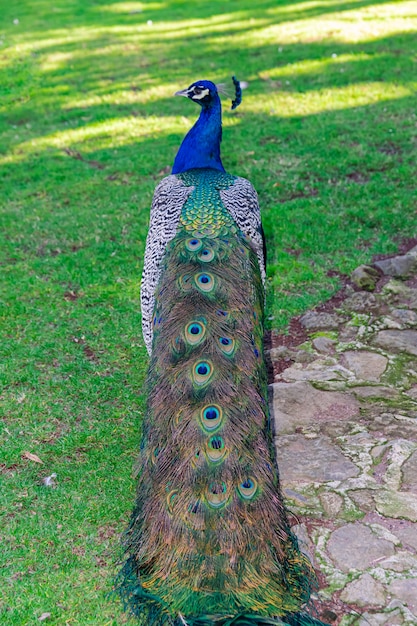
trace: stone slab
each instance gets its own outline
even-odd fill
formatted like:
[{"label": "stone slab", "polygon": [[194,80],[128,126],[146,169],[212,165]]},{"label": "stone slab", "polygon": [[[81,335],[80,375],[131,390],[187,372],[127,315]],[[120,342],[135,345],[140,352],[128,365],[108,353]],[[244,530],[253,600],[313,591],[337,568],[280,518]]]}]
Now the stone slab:
[{"label": "stone slab", "polygon": [[390,314],[392,318],[398,321],[402,324],[408,324],[412,325],[417,323],[417,313],[414,311],[406,309],[393,309]]},{"label": "stone slab", "polygon": [[383,516],[395,518],[401,518],[415,522],[417,521],[417,498],[415,494],[406,492],[401,492],[385,490],[381,489],[376,491],[374,496],[377,510]]},{"label": "stone slab", "polygon": [[[417,450],[402,464],[402,489],[408,491],[413,492],[417,494],[417,455]],[[417,495],[416,496],[417,501]]]},{"label": "stone slab", "polygon": [[373,343],[378,346],[388,351],[399,352],[405,352],[411,355],[417,356],[417,331],[411,330],[384,330],[378,332]]},{"label": "stone slab", "polygon": [[308,331],[325,330],[333,330],[337,329],[344,320],[342,317],[334,313],[320,312],[313,311],[309,311],[301,317],[300,320],[301,325]]},{"label": "stone slab", "polygon": [[394,277],[407,278],[417,271],[417,255],[410,253],[382,260],[373,263],[384,275]]},{"label": "stone slab", "polygon": [[402,543],[403,545],[407,546],[411,546],[417,552],[417,524],[412,524],[395,530],[395,534]]},{"label": "stone slab", "polygon": [[373,512],[375,509],[375,505],[373,497],[373,492],[369,490],[365,489],[359,489],[355,490],[350,490],[348,493],[349,496],[357,506],[362,513],[369,512]]},{"label": "stone slab", "polygon": [[379,561],[379,566],[386,570],[391,570],[397,572],[408,572],[411,570],[417,571],[417,557],[412,553],[408,551],[403,550],[383,560]]},{"label": "stone slab", "polygon": [[346,299],[341,305],[342,309],[347,311],[351,311],[361,313],[369,313],[370,311],[374,312],[378,307],[379,304],[377,299],[374,295],[364,291],[360,291],[353,294]]},{"label": "stone slab", "polygon": [[277,458],[282,486],[313,484],[319,482],[341,481],[358,475],[361,470],[342,454],[339,448],[332,443],[330,438],[325,436],[319,436],[313,439],[308,439],[302,435],[284,435],[279,437],[276,442]]},{"label": "stone slab", "polygon": [[409,610],[416,614],[417,608],[417,578],[408,578],[404,579],[398,579],[392,581],[388,588],[389,593],[393,599],[397,599],[403,602]]},{"label": "stone slab", "polygon": [[351,394],[338,392],[317,390],[307,382],[283,383],[278,382],[269,386],[272,397],[272,412],[276,434],[291,433],[299,426],[335,421],[339,422],[351,420],[359,416],[360,403]]},{"label": "stone slab", "polygon": [[318,563],[316,562],[315,555],[314,545],[309,537],[308,530],[305,524],[297,524],[291,528],[298,540],[300,551],[308,557],[311,563],[317,567],[319,567]]},{"label": "stone slab", "polygon": [[347,351],[342,354],[342,362],[349,370],[353,371],[356,377],[360,379],[375,382],[379,382],[381,376],[385,371],[389,360],[384,356],[377,353],[362,350],[360,351]]},{"label": "stone slab", "polygon": [[320,494],[320,501],[324,510],[324,511],[329,518],[334,519],[338,516],[343,506],[343,498],[336,493],[332,492],[324,492]]},{"label": "stone slab", "polygon": [[358,578],[347,585],[342,592],[340,598],[345,602],[355,604],[361,607],[385,607],[386,601],[386,596],[383,585],[372,577],[369,573],[364,573]]},{"label": "stone slab", "polygon": [[380,272],[373,267],[368,265],[360,265],[352,272],[351,277],[352,282],[358,287],[365,290],[369,291],[373,291],[380,276]]},{"label": "stone slab", "polygon": [[322,336],[315,337],[312,342],[314,349],[321,353],[325,354],[329,354],[334,352],[334,346],[336,345],[336,341],[328,337],[320,335]]},{"label": "stone slab", "polygon": [[398,397],[399,393],[395,388],[383,386],[375,385],[377,386],[370,385],[366,386],[351,387],[351,391],[359,398],[375,400],[382,399],[380,400],[388,399],[392,399]]},{"label": "stone slab", "polygon": [[286,369],[282,372],[281,377],[285,382],[312,381],[320,382],[325,381],[343,381],[352,377],[352,373],[341,366],[336,364],[336,365],[328,367],[321,363],[313,362],[304,367],[297,363]]},{"label": "stone slab", "polygon": [[380,538],[366,525],[359,523],[349,523],[333,531],[327,544],[327,550],[331,558],[339,569],[348,573],[351,569],[363,570],[373,565],[380,559],[394,554],[394,545],[390,541]]}]

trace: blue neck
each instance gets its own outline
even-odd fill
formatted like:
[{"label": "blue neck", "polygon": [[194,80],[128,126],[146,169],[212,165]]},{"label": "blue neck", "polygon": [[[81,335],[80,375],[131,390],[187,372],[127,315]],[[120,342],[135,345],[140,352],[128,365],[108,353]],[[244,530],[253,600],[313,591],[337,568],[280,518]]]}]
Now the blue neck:
[{"label": "blue neck", "polygon": [[214,100],[208,107],[203,107],[198,120],[185,137],[176,156],[172,170],[173,175],[195,168],[211,168],[219,170],[223,172],[225,171],[221,161],[220,152],[220,144],[222,136],[221,115],[221,106],[220,99],[217,94]]}]

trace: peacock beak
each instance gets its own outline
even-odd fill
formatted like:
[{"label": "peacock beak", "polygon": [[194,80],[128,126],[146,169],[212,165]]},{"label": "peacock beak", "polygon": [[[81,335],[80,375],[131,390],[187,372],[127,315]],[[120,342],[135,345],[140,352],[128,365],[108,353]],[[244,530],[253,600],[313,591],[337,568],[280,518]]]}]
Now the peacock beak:
[{"label": "peacock beak", "polygon": [[189,93],[189,89],[187,88],[176,92],[174,95],[175,96],[181,96],[188,97]]}]

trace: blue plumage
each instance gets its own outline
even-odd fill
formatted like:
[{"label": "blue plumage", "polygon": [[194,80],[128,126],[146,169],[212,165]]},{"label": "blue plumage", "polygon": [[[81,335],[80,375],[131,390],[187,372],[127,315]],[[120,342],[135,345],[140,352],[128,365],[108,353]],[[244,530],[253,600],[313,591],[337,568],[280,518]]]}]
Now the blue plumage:
[{"label": "blue plumage", "polygon": [[172,170],[172,174],[178,174],[194,168],[210,168],[225,172],[220,155],[220,143],[222,138],[221,115],[221,102],[215,85],[210,81],[202,80],[194,83],[187,89],[175,93],[189,98],[201,105],[201,112],[198,120],[185,137],[176,156]]}]

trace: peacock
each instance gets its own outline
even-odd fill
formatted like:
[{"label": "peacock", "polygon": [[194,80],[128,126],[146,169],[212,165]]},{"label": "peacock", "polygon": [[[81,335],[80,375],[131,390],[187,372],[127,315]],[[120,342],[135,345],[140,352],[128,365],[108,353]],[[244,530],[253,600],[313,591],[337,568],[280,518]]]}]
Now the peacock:
[{"label": "peacock", "polygon": [[[115,584],[126,606],[146,626],[187,626],[324,625],[304,611],[317,582],[310,562],[300,550],[290,527],[281,492],[268,414],[267,377],[263,344],[264,324],[265,247],[257,195],[250,182],[226,172],[221,161],[222,113],[218,87],[211,81],[200,80],[174,95],[186,97],[201,106],[199,118],[181,143],[171,173],[157,185],[152,204],[141,289],[143,335],[150,359],[147,381],[147,405],[140,450],[137,495],[130,523],[123,537],[125,561]],[[237,107],[242,98],[240,83],[234,76],[235,95],[231,108]]]}]

